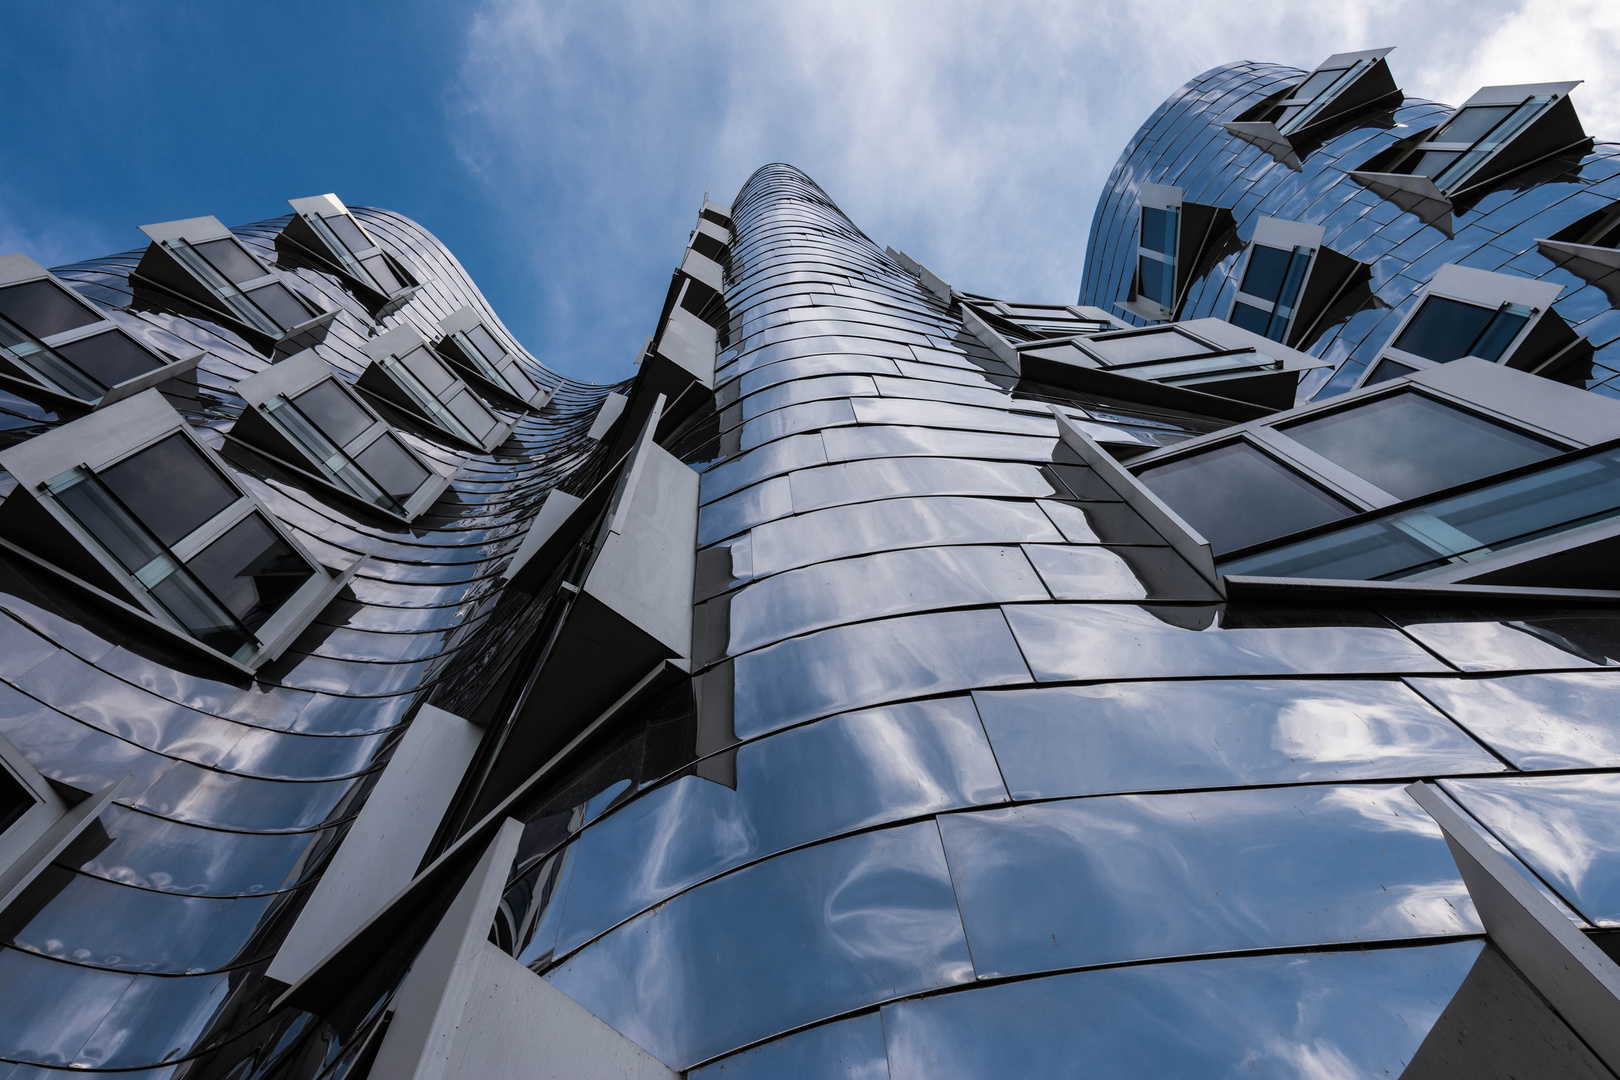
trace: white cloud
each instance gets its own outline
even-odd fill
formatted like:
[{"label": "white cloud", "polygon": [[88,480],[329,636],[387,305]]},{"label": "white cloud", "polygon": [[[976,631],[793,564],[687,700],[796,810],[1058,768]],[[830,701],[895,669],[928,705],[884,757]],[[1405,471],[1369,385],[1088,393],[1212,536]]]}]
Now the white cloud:
[{"label": "white cloud", "polygon": [[1332,52],[1398,44],[1391,64],[1407,92],[1457,102],[1482,83],[1587,77],[1576,98],[1591,131],[1619,137],[1620,8],[1595,0],[1372,0],[1332,6],[1261,0],[1241,8],[1177,0],[1088,5],[1039,0],[973,4],[940,0],[781,0],[771,3],[564,3],[557,0],[487,0],[470,23],[453,109],[453,136],[464,161],[484,179],[515,245],[533,245],[532,272],[548,339],[528,343],[562,370],[602,379],[625,377],[706,187],[723,203],[758,165],[783,160],[806,170],[875,240],[905,249],[962,288],[1033,300],[1065,300],[1076,295],[1091,212],[1108,171],[1135,130],[1171,91],[1203,70],[1236,59],[1273,60],[1309,68]]},{"label": "white cloud", "polygon": [[94,257],[131,246],[126,242],[120,243],[109,236],[100,226],[85,219],[56,212],[41,212],[29,205],[19,192],[0,184],[0,255],[23,252],[45,266],[54,266]]}]

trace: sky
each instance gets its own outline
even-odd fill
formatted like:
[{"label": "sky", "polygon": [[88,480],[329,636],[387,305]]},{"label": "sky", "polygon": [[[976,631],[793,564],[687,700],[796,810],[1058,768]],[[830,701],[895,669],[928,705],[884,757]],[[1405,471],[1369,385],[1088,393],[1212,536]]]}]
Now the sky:
[{"label": "sky", "polygon": [[1620,3],[1615,0],[1253,0],[1241,6],[1184,0],[1093,2],[910,0],[624,0],[271,0],[254,4],[185,0],[0,0],[0,39],[7,42],[0,205],[0,254],[21,250],[52,266],[142,246],[137,225],[208,214],[235,225],[287,213],[285,199],[333,191],[348,204],[386,207],[416,219],[454,251],[519,340],[552,369],[601,384],[628,378],[705,195],[726,204],[757,166],[786,161],[808,172],[874,241],[903,249],[961,289],[1025,301],[1067,302],[1077,295],[1092,210],[1107,173],[1134,132],[1168,94],[1205,69],[1236,60],[1270,60],[1309,69],[1334,52],[1397,45],[1390,66],[1407,94],[1457,104],[1483,84],[1586,79],[1572,96],[1590,134],[1620,140]]}]

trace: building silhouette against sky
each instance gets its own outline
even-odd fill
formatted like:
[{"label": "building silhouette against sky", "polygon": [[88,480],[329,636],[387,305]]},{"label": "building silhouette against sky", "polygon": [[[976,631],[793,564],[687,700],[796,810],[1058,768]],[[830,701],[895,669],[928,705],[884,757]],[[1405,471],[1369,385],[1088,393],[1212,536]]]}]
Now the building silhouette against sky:
[{"label": "building silhouette against sky", "polygon": [[211,216],[143,226],[144,248],[47,272],[25,254],[0,257],[0,1080],[104,1072],[146,1078],[575,1077],[1610,1077],[1620,1063],[1620,585],[1620,149],[1584,132],[1565,83],[1485,88],[1459,108],[1403,97],[1379,51],[1335,55],[1314,71],[1242,62],[1199,75],[1146,121],[1101,193],[1076,304],[971,295],[861,231],[807,175],[785,164],[761,167],[727,206],[705,201],[629,382],[598,388],[547,372],[512,338],[457,262],[420,224],[327,195],[290,199],[292,213],[230,230]]}]

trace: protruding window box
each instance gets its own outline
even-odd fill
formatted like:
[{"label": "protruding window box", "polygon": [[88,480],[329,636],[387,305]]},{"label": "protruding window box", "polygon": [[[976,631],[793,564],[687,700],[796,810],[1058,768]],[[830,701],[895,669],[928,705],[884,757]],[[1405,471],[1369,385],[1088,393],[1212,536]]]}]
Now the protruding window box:
[{"label": "protruding window box", "polygon": [[247,248],[216,218],[208,216],[140,227],[151,241],[134,274],[136,278],[213,310],[257,342],[276,348],[331,321],[338,312],[322,308],[293,288]]},{"label": "protruding window box", "polygon": [[1294,347],[1307,339],[1336,301],[1371,278],[1368,266],[1323,246],[1324,227],[1261,216],[1256,224],[1253,238],[1244,259],[1228,321],[1265,338]]},{"label": "protruding window box", "polygon": [[1126,324],[1115,319],[1100,308],[1074,305],[1010,303],[1002,301],[991,301],[983,306],[991,313],[1021,331],[1025,340],[1058,339],[1128,328]]},{"label": "protruding window box", "polygon": [[287,201],[295,213],[281,235],[299,248],[315,256],[365,293],[362,298],[378,319],[393,313],[416,294],[420,287],[414,276],[404,264],[379,246],[362,224],[333,193]]},{"label": "protruding window box", "polygon": [[115,402],[193,370],[204,353],[194,349],[177,358],[160,353],[119,328],[107,315],[27,256],[16,254],[0,257],[0,382],[30,397],[45,396],[54,402],[90,409]]},{"label": "protruding window box", "polygon": [[1197,269],[1216,241],[1236,225],[1230,209],[1183,201],[1182,188],[1155,184],[1142,184],[1139,192],[1140,212],[1137,264],[1128,300],[1119,304],[1120,309],[1148,321],[1174,320]]},{"label": "protruding window box", "polygon": [[402,324],[369,341],[364,348],[371,361],[356,382],[359,387],[443,437],[479,452],[490,452],[506,440],[517,420],[503,420],[431,349],[414,328]]},{"label": "protruding window box", "polygon": [[1443,125],[1378,156],[1350,175],[1365,186],[1450,234],[1453,204],[1517,171],[1560,154],[1571,153],[1591,144],[1567,95],[1579,82],[1484,87],[1477,92]]},{"label": "protruding window box", "polygon": [[1165,327],[1133,328],[1059,342],[1036,342],[1018,347],[1024,379],[1115,395],[1147,403],[1179,408],[1204,415],[1242,420],[1292,407],[1301,376],[1325,363],[1219,319],[1200,319]]},{"label": "protruding window box", "polygon": [[[1620,201],[1583,218],[1549,238],[1537,240],[1540,252],[1550,260],[1590,282],[1599,282],[1620,269]],[[1607,289],[1612,300],[1616,299],[1614,286],[1610,284]]]},{"label": "protruding window box", "polygon": [[443,337],[438,346],[439,353],[475,384],[530,410],[541,410],[551,400],[552,390],[538,385],[528,376],[516,352],[506,349],[471,307],[464,307],[438,323]]},{"label": "protruding window box", "polygon": [[0,534],[12,550],[121,606],[182,642],[247,673],[280,655],[348,581],[360,563],[338,572],[321,565],[242,485],[155,389],[136,396],[0,452],[0,465],[17,479],[17,487],[0,507]]},{"label": "protruding window box", "polygon": [[409,447],[313,350],[303,351],[235,385],[248,407],[230,430],[232,440],[318,483],[342,498],[406,524],[415,519],[442,495],[451,478]]},{"label": "protruding window box", "polygon": [[1277,160],[1298,171],[1301,166],[1300,155],[1333,125],[1370,109],[1391,108],[1400,104],[1404,97],[1396,85],[1384,59],[1393,48],[1332,55],[1283,98],[1269,100],[1235,120],[1222,125],[1227,131],[1265,150]]},{"label": "protruding window box", "polygon": [[1371,364],[1358,385],[1370,385],[1469,356],[1555,378],[1561,369],[1588,357],[1591,347],[1551,308],[1563,287],[1554,283],[1446,264],[1437,271],[1423,297],[1396,329],[1375,363]]}]

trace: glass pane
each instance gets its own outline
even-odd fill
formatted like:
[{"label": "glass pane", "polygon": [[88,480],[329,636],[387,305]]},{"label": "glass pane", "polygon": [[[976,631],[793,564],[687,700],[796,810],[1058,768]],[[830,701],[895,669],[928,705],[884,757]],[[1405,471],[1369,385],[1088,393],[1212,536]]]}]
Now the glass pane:
[{"label": "glass pane", "polygon": [[1374,385],[1411,374],[1417,369],[1386,358],[1380,361],[1364,384],[1367,386]]},{"label": "glass pane", "polygon": [[394,274],[385,259],[380,254],[362,259],[363,264],[382,289],[389,294],[399,291],[403,286]]},{"label": "glass pane", "polygon": [[246,517],[186,563],[188,569],[234,614],[250,629],[257,629],[301,586],[313,575],[314,570],[255,512]]},{"label": "glass pane", "polygon": [[374,419],[354,398],[333,379],[326,379],[292,399],[294,404],[338,446],[343,447],[374,424]]},{"label": "glass pane", "polygon": [[1438,296],[1429,296],[1393,344],[1395,348],[1440,363],[1449,362],[1470,354],[1469,350],[1496,314],[1493,309]]},{"label": "glass pane", "polygon": [[1428,141],[1439,143],[1473,143],[1486,134],[1515,110],[1515,105],[1470,106],[1463,109],[1446,125]]},{"label": "glass pane", "polygon": [[1139,479],[1206,538],[1218,554],[1302,530],[1349,515],[1355,509],[1248,444],[1237,442],[1139,472]]},{"label": "glass pane", "polygon": [[483,440],[496,425],[496,420],[483,404],[470,390],[463,389],[447,400],[446,404],[451,411],[474,435],[476,439]]},{"label": "glass pane", "polygon": [[1270,313],[1248,304],[1236,302],[1229,320],[1235,325],[1261,335],[1266,335],[1272,317]]},{"label": "glass pane", "polygon": [[152,536],[117,503],[102,484],[91,475],[58,491],[54,495],[59,503],[106,548],[119,564],[132,574],[143,569],[165,555]]},{"label": "glass pane", "polygon": [[173,545],[242,497],[238,491],[185,435],[178,432],[98,473],[99,477],[164,544]]},{"label": "glass pane", "polygon": [[1409,499],[1554,456],[1561,451],[1551,445],[1415,393],[1403,393],[1285,426],[1281,429],[1298,442],[1403,500]]},{"label": "glass pane", "polygon": [[505,351],[482,325],[477,325],[465,332],[467,337],[492,365],[503,356]]},{"label": "glass pane", "polygon": [[351,217],[345,213],[322,217],[324,221],[344,244],[354,253],[370,249],[375,246]]},{"label": "glass pane", "polygon": [[1584,458],[1523,477],[1442,500],[1427,507],[1428,513],[1483,545],[1496,547],[1612,516],[1620,509],[1620,463],[1613,452],[1601,456]]},{"label": "glass pane", "polygon": [[113,331],[57,346],[56,351],[80,370],[105,386],[109,387],[147,373],[162,366],[157,357],[141,347],[121,332]]},{"label": "glass pane", "polygon": [[0,289],[0,316],[4,316],[35,337],[44,338],[103,320],[101,316],[75,298],[65,289],[48,279]]},{"label": "glass pane", "polygon": [[1301,101],[1313,100],[1320,92],[1333,84],[1343,73],[1345,69],[1329,69],[1315,72],[1302,84],[1294,90],[1290,96],[1292,100]]},{"label": "glass pane", "polygon": [[1171,256],[1175,254],[1177,211],[1148,207],[1142,209],[1141,230],[1141,246]]},{"label": "glass pane", "polygon": [[1219,565],[1220,573],[1232,575],[1320,578],[1346,580],[1376,580],[1399,577],[1443,564],[1445,560],[1433,549],[1384,521],[1365,523]]},{"label": "glass pane", "polygon": [[309,320],[312,316],[310,309],[282,284],[273,283],[248,293],[252,300],[284,329],[291,329]]},{"label": "glass pane", "polygon": [[1170,306],[1174,288],[1173,281],[1173,269],[1172,264],[1142,255],[1139,259],[1139,274],[1141,294],[1166,307]]},{"label": "glass pane", "polygon": [[415,347],[398,359],[412,372],[427,390],[436,396],[441,396],[454,385],[455,379],[437,360],[432,357],[422,347]]},{"label": "glass pane", "polygon": [[197,638],[220,652],[242,659],[253,652],[255,643],[230,614],[186,570],[177,570],[150,588],[150,593],[175,619]]},{"label": "glass pane", "polygon": [[1112,366],[1191,356],[1209,352],[1208,347],[1174,330],[1159,330],[1124,336],[1093,340],[1090,344]]},{"label": "glass pane", "polygon": [[1470,348],[1470,355],[1493,362],[1499,361],[1508,347],[1512,343],[1529,320],[1530,312],[1519,305],[1508,304],[1497,311],[1487,326]]},{"label": "glass pane", "polygon": [[1439,151],[1429,150],[1423,152],[1414,158],[1410,169],[1405,170],[1414,175],[1423,175],[1432,178],[1439,176],[1448,166],[1461,156],[1461,151]]},{"label": "glass pane", "polygon": [[1278,298],[1292,258],[1292,251],[1257,244],[1252,250],[1249,264],[1244,276],[1240,291],[1259,298],[1275,302]]},{"label": "glass pane", "polygon": [[226,238],[190,245],[229,281],[238,284],[265,276],[269,272],[259,264],[233,239]]},{"label": "glass pane", "polygon": [[399,503],[405,503],[428,478],[428,473],[398,442],[392,435],[384,435],[358,454],[356,458],[357,463],[382,489]]}]

